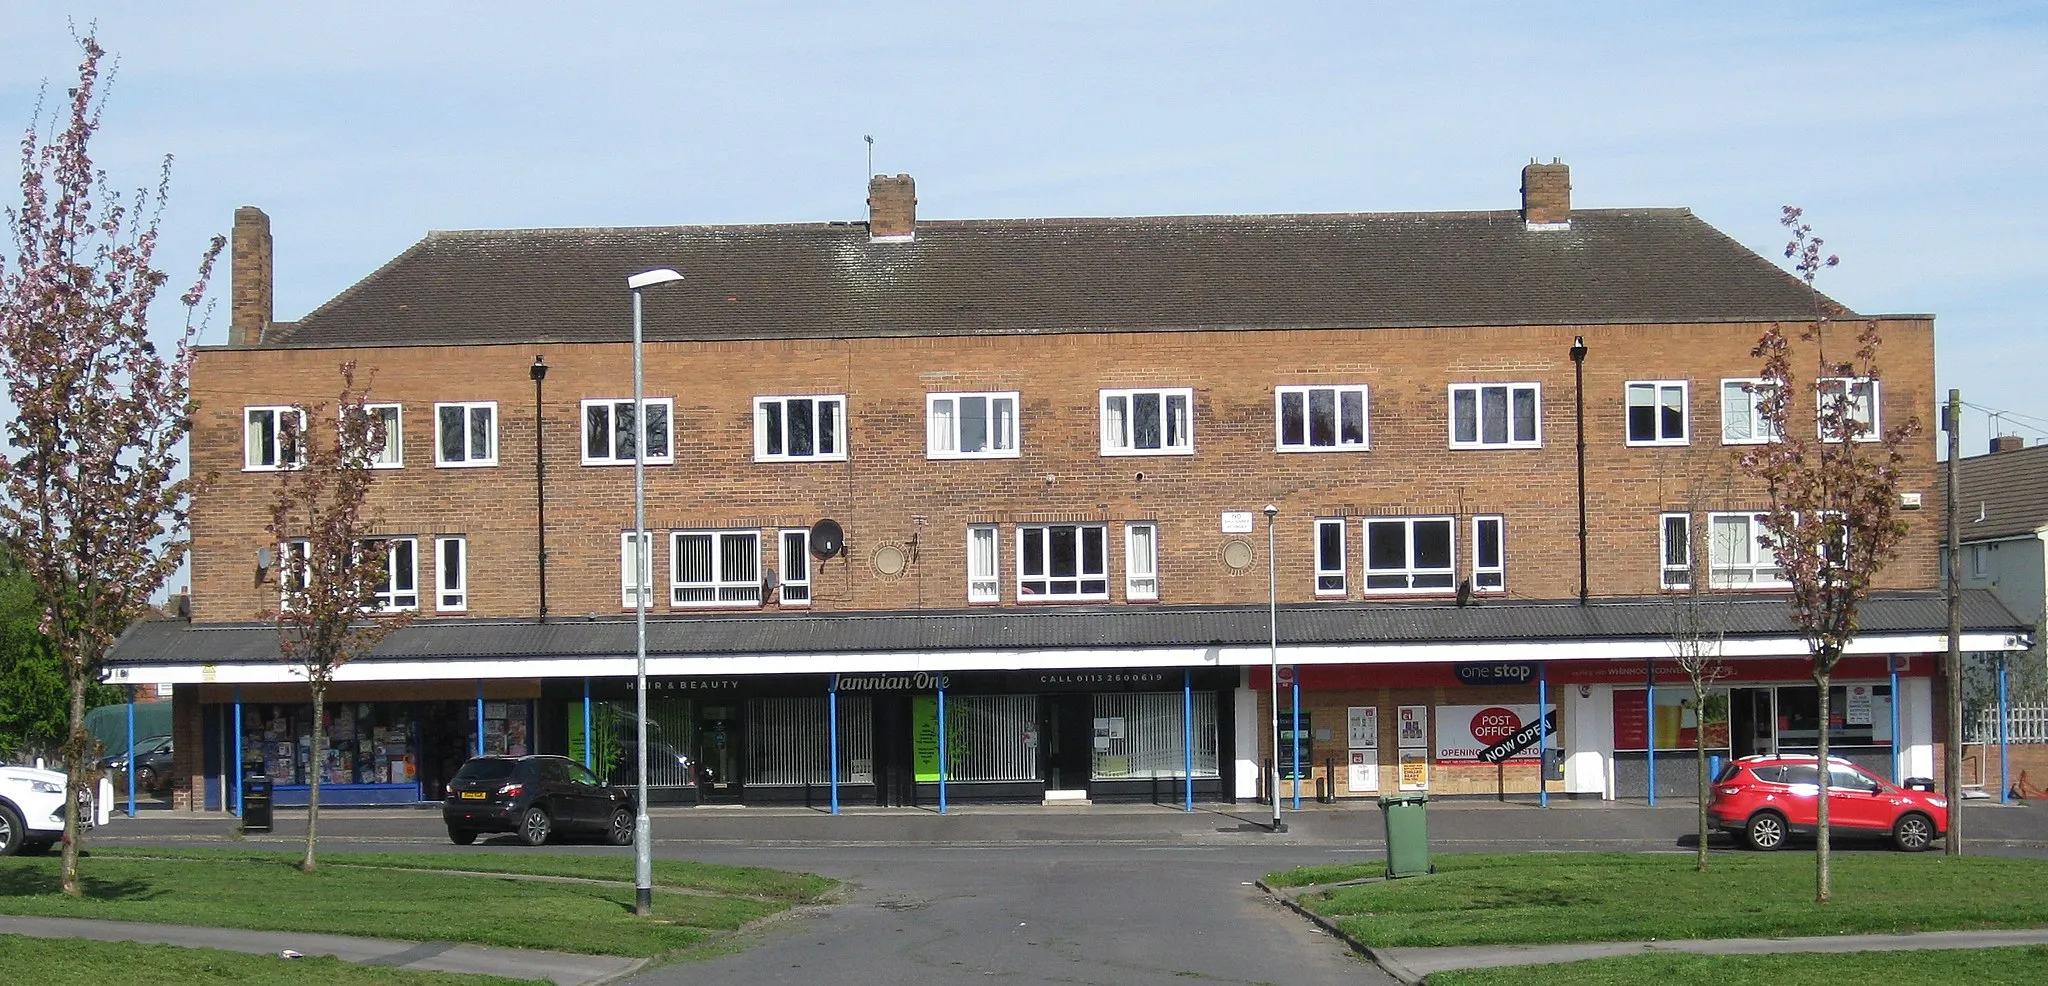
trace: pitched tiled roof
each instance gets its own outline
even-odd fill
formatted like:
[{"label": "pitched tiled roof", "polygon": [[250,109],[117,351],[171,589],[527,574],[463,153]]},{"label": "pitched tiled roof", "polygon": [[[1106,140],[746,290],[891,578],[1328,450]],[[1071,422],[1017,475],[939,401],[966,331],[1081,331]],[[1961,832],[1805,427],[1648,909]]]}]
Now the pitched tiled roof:
[{"label": "pitched tiled roof", "polygon": [[[1263,646],[1268,639],[1266,606],[1188,607],[1125,606],[868,613],[753,613],[655,617],[647,620],[648,653],[655,656],[704,656],[910,653],[927,651],[1121,649],[1203,646]],[[1281,607],[1278,641],[1291,645],[1663,640],[1671,636],[1676,611],[1669,597],[1556,602],[1491,601],[1463,608],[1450,604],[1322,604]],[[550,621],[472,619],[418,621],[385,637],[367,660],[464,660],[502,658],[631,656],[635,650],[635,623],[630,617]],[[151,620],[132,626],[106,660],[110,666],[275,663],[279,658],[275,626],[268,624],[192,625],[181,620]],[[1860,631],[1866,635],[1938,633],[1946,628],[1946,603],[1934,593],[1887,593],[1865,602]],[[1781,596],[1713,598],[1711,612],[1729,639],[1796,638],[1786,598]],[[1965,592],[1964,625],[1969,632],[2026,633],[2032,630],[1986,591]]]},{"label": "pitched tiled roof", "polygon": [[870,243],[864,223],[436,232],[298,322],[272,325],[264,345],[305,346],[619,341],[631,335],[626,276],[654,267],[675,267],[687,281],[654,289],[646,301],[645,332],[649,341],[1219,329],[1760,321],[1811,318],[1815,304],[1802,283],[1685,210],[1577,210],[1568,229],[1530,231],[1515,211],[1437,213],[924,221],[911,242]]},{"label": "pitched tiled roof", "polygon": [[[2034,533],[2048,526],[2048,444],[1961,459],[1957,474],[1959,535],[1963,542],[1995,539]],[[1948,463],[1943,462],[1940,480],[1945,490]]]}]

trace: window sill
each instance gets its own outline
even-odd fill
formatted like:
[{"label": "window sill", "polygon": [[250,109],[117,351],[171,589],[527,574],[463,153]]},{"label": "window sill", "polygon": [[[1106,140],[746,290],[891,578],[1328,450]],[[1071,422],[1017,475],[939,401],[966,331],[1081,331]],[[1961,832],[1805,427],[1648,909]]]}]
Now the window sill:
[{"label": "window sill", "polygon": [[488,460],[479,460],[456,462],[437,461],[435,464],[436,468],[479,468],[496,467],[499,463],[494,459]]},{"label": "window sill", "polygon": [[1488,444],[1471,443],[1467,444],[1452,443],[1447,447],[1452,451],[1504,451],[1542,449],[1542,442],[1523,442]]},{"label": "window sill", "polygon": [[1096,595],[1052,596],[1019,595],[1017,605],[1024,606],[1047,605],[1062,605],[1075,603],[1108,602],[1110,597],[1106,594]]},{"label": "window sill", "polygon": [[1625,446],[1633,448],[1678,447],[1688,447],[1691,443],[1689,439],[1630,440],[1625,440]]},{"label": "window sill", "polygon": [[253,466],[245,465],[240,471],[246,473],[272,473],[304,470],[305,466]]},{"label": "window sill", "polygon": [[1286,454],[1305,453],[1309,454],[1322,453],[1357,453],[1368,452],[1372,449],[1367,445],[1311,446],[1306,445],[1298,446],[1276,445],[1275,452]]},{"label": "window sill", "polygon": [[1195,451],[1192,447],[1168,449],[1125,449],[1101,448],[1100,455],[1104,457],[1152,457],[1175,456],[1192,456]]},{"label": "window sill", "polygon": [[[585,467],[630,467],[635,464],[634,460],[599,459],[583,459],[580,464]],[[644,462],[647,466],[666,465],[672,465],[674,461],[673,457],[651,457]]]},{"label": "window sill", "polygon": [[845,453],[830,455],[800,456],[765,456],[757,453],[753,461],[758,464],[799,464],[817,462],[842,462],[847,461],[848,457]]},{"label": "window sill", "polygon": [[995,460],[1021,459],[1021,450],[1012,450],[992,452],[955,452],[933,451],[928,449],[926,457],[928,461]]}]

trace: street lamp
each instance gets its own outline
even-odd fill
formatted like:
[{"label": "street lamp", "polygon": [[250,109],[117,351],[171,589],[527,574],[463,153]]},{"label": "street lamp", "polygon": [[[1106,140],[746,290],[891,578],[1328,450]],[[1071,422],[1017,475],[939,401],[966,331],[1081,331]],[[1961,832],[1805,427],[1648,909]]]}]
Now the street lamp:
[{"label": "street lamp", "polygon": [[1271,701],[1272,761],[1270,792],[1272,811],[1271,831],[1278,834],[1286,831],[1285,823],[1281,820],[1280,793],[1280,746],[1277,640],[1277,564],[1275,554],[1275,522],[1279,509],[1276,505],[1269,504],[1262,509],[1268,523],[1269,593],[1269,692]]},{"label": "street lamp", "polygon": [[635,587],[636,645],[636,814],[634,836],[636,901],[635,912],[640,917],[651,916],[652,889],[651,872],[651,836],[647,793],[648,755],[646,684],[646,613],[651,582],[651,552],[647,543],[644,497],[644,464],[645,406],[643,376],[642,289],[683,279],[683,275],[670,268],[649,270],[629,277],[626,282],[633,299],[633,352],[634,428],[640,431],[634,442],[635,551],[638,582]]}]

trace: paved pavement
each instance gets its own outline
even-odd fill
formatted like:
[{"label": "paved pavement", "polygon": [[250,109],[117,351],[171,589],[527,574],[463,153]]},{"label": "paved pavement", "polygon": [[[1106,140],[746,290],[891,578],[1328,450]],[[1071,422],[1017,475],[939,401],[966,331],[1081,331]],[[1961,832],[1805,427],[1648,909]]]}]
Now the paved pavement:
[{"label": "paved pavement", "polygon": [[1374,950],[1374,961],[1405,984],[1417,984],[1430,974],[1452,970],[1560,963],[1661,952],[1726,955],[1800,952],[1813,953],[1994,948],[2048,943],[2048,928],[1999,931],[1966,931],[1887,935],[1857,935],[1811,938],[1731,939],[1450,948],[1403,948]]}]

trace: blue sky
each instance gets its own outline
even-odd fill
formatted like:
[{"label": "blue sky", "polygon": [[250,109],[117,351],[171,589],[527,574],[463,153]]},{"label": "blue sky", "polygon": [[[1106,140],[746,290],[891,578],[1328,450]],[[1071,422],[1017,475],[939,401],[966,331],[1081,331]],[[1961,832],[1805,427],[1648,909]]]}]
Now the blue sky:
[{"label": "blue sky", "polygon": [[[2048,402],[2039,383],[2048,300],[2040,219],[2048,212],[2048,10],[2035,3],[1034,3],[1030,4],[586,3],[0,2],[0,127],[24,127],[43,79],[62,89],[77,60],[66,22],[92,23],[121,62],[97,156],[123,186],[151,182],[161,153],[177,155],[162,262],[182,284],[208,235],[226,231],[236,205],[258,204],[274,218],[278,318],[299,317],[434,229],[815,221],[862,217],[868,134],[876,135],[874,170],[915,174],[924,218],[1515,208],[1520,166],[1536,155],[1570,163],[1578,206],[1686,206],[1766,256],[1780,256],[1779,206],[1799,203],[1843,262],[1821,286],[1859,311],[1936,313],[1940,388],[1958,387],[1972,406],[2011,412],[2004,430],[2048,440]],[[1991,416],[1966,413],[1965,455],[1984,450]],[[225,341],[224,308],[201,341]]]}]

